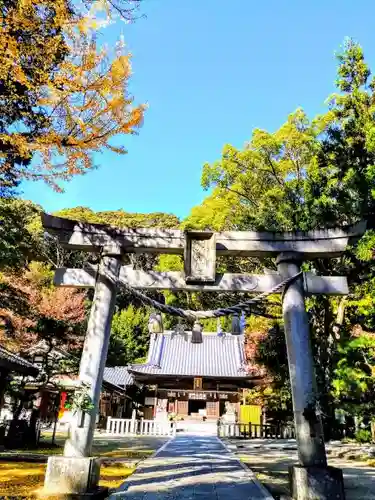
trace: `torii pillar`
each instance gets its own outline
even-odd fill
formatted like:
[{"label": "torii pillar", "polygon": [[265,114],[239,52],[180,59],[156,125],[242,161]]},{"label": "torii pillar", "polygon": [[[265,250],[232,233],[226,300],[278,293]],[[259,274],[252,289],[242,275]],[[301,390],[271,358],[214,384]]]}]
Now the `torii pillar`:
[{"label": "torii pillar", "polygon": [[91,410],[77,412],[71,425],[69,437],[65,444],[64,456],[55,456],[49,457],[47,467],[43,494],[47,496],[69,492],[73,495],[88,495],[93,498],[106,498],[109,488],[99,488],[100,461],[95,457],[91,457],[93,439],[99,407],[100,396],[109,343],[112,319],[115,307],[119,273],[121,268],[121,250],[112,248],[110,252],[103,251],[96,277],[94,297],[91,309],[81,358],[79,374],[79,382],[87,387],[92,406]]},{"label": "torii pillar", "polygon": [[64,456],[73,457],[91,457],[92,443],[99,407],[100,396],[109,343],[111,324],[115,306],[119,273],[121,268],[121,256],[120,251],[118,255],[102,255],[97,275],[93,303],[91,309],[81,358],[79,374],[79,382],[87,386],[93,408],[89,411],[76,415],[71,427],[69,439],[65,442]]},{"label": "torii pillar", "polygon": [[[318,403],[318,398],[314,368],[308,317],[305,306],[303,275],[289,285],[284,292],[282,303],[284,325],[292,396],[299,465],[289,467],[289,473],[291,496],[297,500],[325,500],[332,499],[345,500],[342,470],[327,466],[323,429]],[[303,256],[295,252],[280,253],[276,260],[279,273],[285,278],[291,277],[299,273]]]}]

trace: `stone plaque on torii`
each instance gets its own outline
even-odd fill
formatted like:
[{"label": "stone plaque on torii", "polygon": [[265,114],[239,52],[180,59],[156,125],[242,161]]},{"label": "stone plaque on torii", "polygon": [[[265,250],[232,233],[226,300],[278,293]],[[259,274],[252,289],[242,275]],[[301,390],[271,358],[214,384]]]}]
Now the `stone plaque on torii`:
[{"label": "stone plaque on torii", "polygon": [[[265,292],[300,272],[302,262],[319,258],[332,258],[340,256],[345,250],[350,238],[358,238],[364,233],[365,227],[363,223],[351,228],[289,233],[228,231],[219,233],[207,231],[184,231],[168,229],[121,229],[99,224],[88,224],[43,214],[42,218],[45,230],[57,236],[59,243],[72,249],[101,253],[99,266],[86,265],[83,269],[57,269],[55,273],[55,284],[59,286],[78,287],[91,287],[95,289],[81,360],[79,377],[81,382],[87,384],[94,408],[73,424],[70,437],[65,446],[64,456],[83,459],[90,456],[108,347],[112,319],[118,286],[124,284],[135,289],[155,289],[245,292]],[[327,463],[320,415],[317,406],[316,386],[307,314],[305,308],[305,296],[314,294],[347,295],[348,289],[346,277],[317,276],[312,273],[304,273],[286,287],[282,302],[299,461],[299,466],[293,468],[292,474],[299,490],[297,498],[301,500],[307,499],[311,481],[323,493],[315,498],[330,498],[331,490],[335,497],[341,499],[342,481],[341,471],[327,467]],[[258,275],[216,273],[216,255],[260,257],[276,256],[277,273]],[[146,253],[184,254],[184,272],[161,272],[136,270],[121,261],[125,253]],[[55,459],[50,457],[46,478],[46,487],[54,482],[53,463]]]}]

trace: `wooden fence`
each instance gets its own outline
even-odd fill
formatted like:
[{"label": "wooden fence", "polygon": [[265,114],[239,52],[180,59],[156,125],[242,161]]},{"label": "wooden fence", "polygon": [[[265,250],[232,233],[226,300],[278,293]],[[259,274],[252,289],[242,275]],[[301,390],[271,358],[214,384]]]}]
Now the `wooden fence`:
[{"label": "wooden fence", "polygon": [[254,438],[263,438],[286,439],[295,438],[294,426],[280,426],[265,424],[266,425],[249,423],[250,424],[238,423],[219,423],[217,430],[218,437],[241,438],[245,438],[249,439]]},{"label": "wooden fence", "polygon": [[108,434],[121,436],[122,435],[138,435],[161,436],[172,436],[176,434],[176,424],[173,422],[163,422],[152,420],[146,420],[142,419],[140,420],[117,418],[108,417],[107,421],[106,432]]}]

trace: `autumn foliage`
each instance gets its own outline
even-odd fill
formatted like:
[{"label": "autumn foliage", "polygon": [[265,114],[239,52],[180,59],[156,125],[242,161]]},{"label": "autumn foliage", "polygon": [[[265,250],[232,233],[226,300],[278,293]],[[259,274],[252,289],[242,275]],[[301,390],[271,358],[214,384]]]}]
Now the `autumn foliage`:
[{"label": "autumn foliage", "polygon": [[36,342],[44,338],[50,339],[54,338],[55,342],[66,347],[75,347],[82,341],[82,337],[78,336],[76,327],[83,323],[85,319],[85,312],[84,293],[71,289],[40,286],[26,274],[20,275],[10,274],[1,278],[0,287],[0,316],[1,320],[0,337],[0,344],[13,350],[20,351],[32,346]]},{"label": "autumn foliage", "polygon": [[266,339],[267,333],[263,331],[255,331],[248,332],[245,339],[245,355],[247,363],[246,368],[249,374],[253,376],[265,376],[266,372],[265,367],[260,364],[258,359],[259,357],[259,345]]},{"label": "autumn foliage", "polygon": [[115,54],[98,45],[95,39],[96,22],[91,10],[84,14],[76,12],[68,0],[3,0],[0,4],[0,79],[3,83],[5,97],[0,105],[0,180],[2,185],[15,185],[23,178],[43,180],[58,190],[62,188],[59,181],[71,179],[73,175],[83,174],[94,167],[92,153],[106,148],[121,154],[127,153],[124,147],[111,145],[110,140],[120,134],[134,134],[142,123],[144,106],[133,106],[133,100],[126,90],[131,73],[130,54],[125,53],[123,41],[118,42]]}]

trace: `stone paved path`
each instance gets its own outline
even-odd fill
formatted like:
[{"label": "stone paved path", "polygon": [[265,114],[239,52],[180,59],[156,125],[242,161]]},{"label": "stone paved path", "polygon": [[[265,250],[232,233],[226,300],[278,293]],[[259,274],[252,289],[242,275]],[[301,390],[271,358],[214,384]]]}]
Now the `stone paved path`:
[{"label": "stone paved path", "polygon": [[128,499],[137,500],[257,500],[269,500],[273,498],[267,492],[255,479],[251,472],[246,471],[232,453],[225,448],[221,441],[214,436],[178,436],[162,447],[154,457],[146,460],[129,479],[114,493],[110,496],[110,500]]}]

